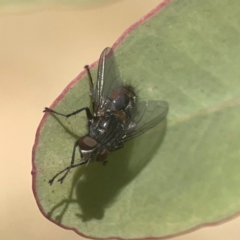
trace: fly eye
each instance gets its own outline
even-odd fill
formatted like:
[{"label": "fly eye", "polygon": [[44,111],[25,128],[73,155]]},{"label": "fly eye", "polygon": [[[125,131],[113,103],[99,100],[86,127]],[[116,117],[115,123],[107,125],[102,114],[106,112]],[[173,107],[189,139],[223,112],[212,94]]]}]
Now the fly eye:
[{"label": "fly eye", "polygon": [[87,136],[88,137],[84,137],[80,139],[78,144],[81,150],[92,150],[97,144],[96,140],[94,140],[94,139]]}]

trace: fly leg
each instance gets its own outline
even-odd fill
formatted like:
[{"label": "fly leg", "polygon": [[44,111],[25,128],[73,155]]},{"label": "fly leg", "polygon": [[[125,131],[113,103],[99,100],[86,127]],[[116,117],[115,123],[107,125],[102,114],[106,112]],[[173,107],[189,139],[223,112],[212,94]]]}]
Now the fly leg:
[{"label": "fly leg", "polygon": [[67,118],[68,118],[81,112],[85,110],[86,112],[87,117],[88,121],[88,128],[89,128],[92,121],[93,117],[91,113],[89,108],[87,107],[82,108],[73,112],[69,114],[64,114],[57,112],[52,109],[45,107],[44,111],[42,112],[49,112],[53,113],[57,115],[63,116]]},{"label": "fly leg", "polygon": [[57,112],[52,109],[45,107],[44,111],[42,112],[50,112],[58,115],[63,116],[67,118],[68,118],[81,112],[85,110],[86,112],[86,113],[88,120],[91,120],[92,119],[92,115],[89,108],[87,107],[82,108],[75,111],[69,114],[65,114]]},{"label": "fly leg", "polygon": [[59,183],[60,181],[61,185],[63,181],[69,172],[70,170],[71,169],[76,167],[87,163],[87,161],[78,163],[79,164],[74,164],[75,155],[76,149],[78,146],[78,141],[76,141],[73,148],[73,151],[70,165],[66,168],[59,172],[55,175],[54,176],[50,181],[49,179],[49,184],[52,185],[52,184],[57,177],[64,172],[66,173],[59,179],[58,180]]},{"label": "fly leg", "polygon": [[90,95],[92,106],[92,111],[94,108],[95,103],[94,100],[94,86],[93,81],[89,67],[89,65],[87,65],[83,67],[86,69],[89,79],[90,89]]},{"label": "fly leg", "polygon": [[63,181],[67,175],[70,170],[71,169],[87,163],[87,161],[83,162],[76,164],[71,165],[66,168],[58,173],[50,180],[49,179],[49,183],[51,186],[53,182],[57,176],[58,176],[65,171],[66,171],[64,175],[64,176],[59,179],[58,180],[59,183],[60,181],[61,185]]},{"label": "fly leg", "polygon": [[[52,109],[45,107],[46,108],[42,111],[45,112],[50,112],[68,118],[71,116],[75,115],[85,110],[86,112],[87,117],[89,122],[91,121],[93,117],[91,112],[89,108],[87,107],[82,108],[75,111],[69,114],[65,114],[57,112]],[[88,65],[87,64],[84,68],[86,69],[89,77],[90,87],[90,91],[92,107],[92,111],[94,108],[94,89],[93,80],[91,75],[90,70]]]}]

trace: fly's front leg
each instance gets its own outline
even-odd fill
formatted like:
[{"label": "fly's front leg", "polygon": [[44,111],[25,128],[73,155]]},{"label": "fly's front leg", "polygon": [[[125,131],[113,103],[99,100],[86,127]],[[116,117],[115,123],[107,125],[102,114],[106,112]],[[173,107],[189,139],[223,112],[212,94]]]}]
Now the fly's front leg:
[{"label": "fly's front leg", "polygon": [[77,148],[79,144],[79,140],[74,143],[74,145],[72,155],[71,162],[69,166],[56,174],[50,181],[49,179],[49,184],[52,185],[52,184],[57,177],[64,172],[65,172],[63,176],[62,177],[58,179],[58,182],[62,183],[69,172],[70,170],[71,169],[76,167],[87,163],[87,161],[78,163],[79,164],[74,164],[76,148]]},{"label": "fly's front leg", "polygon": [[79,140],[75,142],[74,145],[72,155],[70,166],[65,169],[65,173],[59,180],[58,178],[58,182],[62,183],[65,178],[69,172],[72,167],[73,169],[73,166],[76,166],[74,165],[78,166],[78,165],[75,164],[75,165],[74,164],[75,156],[76,149],[78,146]]},{"label": "fly's front leg", "polygon": [[95,101],[94,100],[94,86],[93,81],[89,67],[89,65],[84,66],[85,70],[86,69],[89,79],[90,91],[90,95],[92,107],[92,110],[94,110]]},{"label": "fly's front leg", "polygon": [[74,168],[87,163],[89,161],[84,161],[86,162],[82,162],[75,164],[69,166],[63,170],[59,172],[50,180],[49,179],[49,183],[51,186],[56,177],[60,175],[61,173],[65,172],[64,176],[59,179],[58,180],[59,183],[60,181],[61,185],[63,181],[67,175],[69,173],[70,169]]}]

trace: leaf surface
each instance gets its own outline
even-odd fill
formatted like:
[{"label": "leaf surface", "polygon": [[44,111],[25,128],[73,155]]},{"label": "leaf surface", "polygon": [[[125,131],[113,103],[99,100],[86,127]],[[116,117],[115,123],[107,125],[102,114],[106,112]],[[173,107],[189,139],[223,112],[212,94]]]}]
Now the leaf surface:
[{"label": "leaf surface", "polygon": [[[206,1],[174,0],[160,5],[142,20],[127,30],[114,46],[116,59],[123,79],[137,87],[141,99],[152,100],[164,100],[169,103],[170,109],[167,120],[144,135],[125,144],[124,148],[111,155],[107,166],[98,163],[94,163],[72,170],[62,185],[56,182],[50,187],[47,182],[56,173],[69,165],[74,141],[86,131],[86,118],[84,114],[68,119],[45,115],[38,130],[33,151],[33,190],[40,208],[44,215],[60,225],[74,230],[82,235],[94,238],[107,238],[111,237],[130,238],[161,237],[179,234],[202,225],[219,222],[238,213],[240,208],[240,173],[240,147],[240,113],[239,109],[240,97],[240,67],[240,6],[237,0],[224,1],[220,0]],[[70,84],[53,104],[54,109],[66,114],[89,104],[87,75],[83,72]],[[97,64],[93,64],[92,73],[96,79]],[[78,151],[76,157],[80,158]]]}]

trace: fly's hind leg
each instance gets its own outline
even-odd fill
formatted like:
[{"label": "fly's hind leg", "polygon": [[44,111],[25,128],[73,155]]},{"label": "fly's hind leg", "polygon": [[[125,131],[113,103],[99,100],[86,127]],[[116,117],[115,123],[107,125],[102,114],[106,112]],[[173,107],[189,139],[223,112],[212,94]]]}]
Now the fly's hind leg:
[{"label": "fly's hind leg", "polygon": [[92,107],[92,109],[93,111],[95,106],[94,95],[94,87],[93,80],[90,70],[89,65],[87,65],[83,67],[86,69],[88,75],[89,81],[90,91],[90,95]]}]

